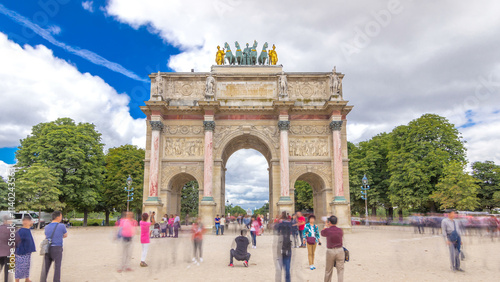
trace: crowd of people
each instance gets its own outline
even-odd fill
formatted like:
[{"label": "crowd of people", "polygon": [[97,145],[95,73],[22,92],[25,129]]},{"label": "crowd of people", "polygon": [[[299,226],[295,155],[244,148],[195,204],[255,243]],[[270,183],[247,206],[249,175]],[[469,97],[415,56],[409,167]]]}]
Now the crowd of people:
[{"label": "crowd of people", "polygon": [[[500,235],[500,219],[494,215],[479,213],[456,213],[456,220],[465,234],[470,235],[488,235],[494,237]],[[415,233],[424,234],[427,232],[434,234],[438,234],[441,227],[442,221],[446,218],[447,214],[430,213],[426,215],[422,214],[413,214],[409,219],[409,224],[413,226]]]}]

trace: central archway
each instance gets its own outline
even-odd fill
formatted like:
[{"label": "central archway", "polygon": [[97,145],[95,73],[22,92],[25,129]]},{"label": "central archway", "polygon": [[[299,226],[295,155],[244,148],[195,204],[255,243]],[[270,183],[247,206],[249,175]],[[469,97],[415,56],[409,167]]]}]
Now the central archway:
[{"label": "central archway", "polygon": [[232,136],[228,136],[216,151],[215,158],[215,172],[220,171],[220,179],[215,178],[214,194],[214,198],[217,204],[216,213],[225,214],[226,188],[226,167],[229,157],[237,151],[241,149],[254,149],[263,155],[267,162],[267,168],[269,172],[269,212],[271,217],[273,215],[275,203],[279,200],[280,193],[279,180],[279,161],[278,156],[273,144],[272,140],[266,140],[266,136],[258,136],[252,132],[247,133],[241,132],[234,132]]}]

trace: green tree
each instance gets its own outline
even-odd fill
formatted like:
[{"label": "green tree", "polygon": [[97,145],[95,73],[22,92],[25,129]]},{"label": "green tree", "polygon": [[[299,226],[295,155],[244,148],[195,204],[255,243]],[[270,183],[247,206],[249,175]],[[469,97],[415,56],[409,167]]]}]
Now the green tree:
[{"label": "green tree", "polygon": [[412,121],[408,125],[396,127],[391,133],[388,157],[388,170],[390,174],[389,197],[392,204],[398,206],[399,210],[410,208],[414,209],[435,211],[435,203],[429,196],[436,190],[436,186],[443,175],[444,165],[453,161],[465,163],[465,151],[464,142],[457,129],[443,117],[432,114],[426,114]]},{"label": "green tree", "polygon": [[232,206],[232,204],[228,204],[230,205],[226,205],[225,213],[226,215],[231,214],[229,215],[235,216],[236,214],[243,215],[247,214],[247,212],[241,207],[237,205],[236,206]]},{"label": "green tree", "polygon": [[477,192],[480,188],[478,184],[480,181],[476,179],[464,171],[465,165],[457,161],[453,161],[445,166],[443,173],[443,177],[441,178],[436,186],[436,190],[431,194],[431,198],[440,204],[440,209],[454,208],[461,210],[473,210],[479,206],[479,199],[477,196]]},{"label": "green tree", "polygon": [[131,210],[142,210],[144,169],[144,164],[143,160],[145,155],[145,150],[132,145],[123,145],[119,147],[109,149],[105,157],[106,168],[105,173],[105,178],[101,187],[102,191],[98,209],[105,212],[106,225],[109,225],[109,214],[114,208],[117,212],[126,210],[127,202],[127,193],[124,189],[127,185],[126,181],[129,175],[133,180],[132,188],[134,188],[133,200],[129,204]]},{"label": "green tree", "polygon": [[255,209],[255,214],[258,214],[267,215],[268,212],[269,214],[269,204],[268,202],[266,203],[260,208],[256,210]]},{"label": "green tree", "polygon": [[4,180],[2,176],[0,176],[0,209],[2,210],[4,210],[8,209],[9,205],[8,204],[8,192],[9,194],[8,186],[7,182]]},{"label": "green tree", "polygon": [[313,203],[313,193],[311,185],[307,182],[305,181],[300,180],[296,181],[294,186],[295,190],[295,210],[298,211],[302,211],[311,210],[314,208]]},{"label": "green tree", "polygon": [[475,178],[479,180],[479,186],[478,195],[480,203],[480,207],[483,209],[491,209],[496,207],[500,207],[500,166],[491,161],[487,161],[483,162],[477,162],[473,163],[472,167],[473,171],[472,174]]},{"label": "green tree", "polygon": [[[20,178],[16,179],[16,199],[18,203],[17,209],[24,210],[33,210],[38,211],[39,218],[41,218],[41,211],[49,209],[56,210],[65,206],[59,201],[59,197],[62,193],[57,187],[58,179],[54,170],[36,163],[26,169]],[[40,228],[40,223],[37,227]]]},{"label": "green tree", "polygon": [[86,227],[88,212],[96,208],[99,198],[99,188],[104,178],[104,160],[103,145],[101,141],[101,134],[97,132],[94,125],[89,123],[75,123],[71,118],[60,118],[55,121],[35,125],[32,129],[31,135],[22,140],[16,155],[18,162],[15,166],[22,168],[16,178],[22,175],[23,171],[35,163],[39,163],[55,171],[58,181],[57,187],[62,193],[59,198],[61,202],[66,204],[66,211],[75,210],[84,212],[84,225]]},{"label": "green tree", "polygon": [[199,198],[199,186],[197,181],[190,181],[184,185],[182,189],[181,200],[181,216],[184,217],[187,213],[189,216],[196,217],[198,216]]}]

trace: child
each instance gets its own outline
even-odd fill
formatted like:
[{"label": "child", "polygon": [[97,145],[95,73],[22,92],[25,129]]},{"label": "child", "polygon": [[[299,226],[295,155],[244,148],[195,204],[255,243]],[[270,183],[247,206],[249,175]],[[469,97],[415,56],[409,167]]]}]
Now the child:
[{"label": "child", "polygon": [[142,251],[140,267],[146,267],[148,266],[145,262],[147,254],[150,241],[149,230],[152,222],[148,222],[148,217],[149,217],[148,213],[143,213],[142,216],[142,220],[140,221],[141,237]]},{"label": "child", "polygon": [[25,216],[22,221],[23,227],[17,231],[17,236],[20,241],[16,246],[15,271],[15,276],[16,282],[20,282],[20,279],[25,279],[26,282],[30,282],[29,275],[30,271],[31,253],[36,251],[35,245],[30,229],[32,225],[31,217]]},{"label": "child", "polygon": [[164,217],[160,223],[161,233],[161,237],[166,237],[167,222],[166,224],[165,219]]}]

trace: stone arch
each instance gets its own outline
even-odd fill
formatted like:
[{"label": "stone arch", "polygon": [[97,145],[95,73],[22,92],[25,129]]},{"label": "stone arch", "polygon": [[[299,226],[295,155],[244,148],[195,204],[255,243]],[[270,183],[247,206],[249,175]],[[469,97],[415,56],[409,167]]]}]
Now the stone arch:
[{"label": "stone arch", "polygon": [[[273,214],[273,210],[274,206],[278,201],[280,195],[279,174],[275,173],[279,170],[278,154],[274,140],[264,132],[256,131],[260,129],[248,130],[243,129],[231,131],[230,133],[222,134],[221,139],[217,143],[214,156],[215,160],[214,172],[214,182],[213,193],[215,200],[218,205],[216,209],[216,213],[225,214],[225,174],[227,161],[232,154],[241,149],[254,149],[261,153],[266,159],[268,163],[269,177],[269,192],[270,214]],[[273,173],[273,166],[277,166]],[[217,129],[214,134],[217,135]]]},{"label": "stone arch", "polygon": [[[295,186],[295,182],[300,180],[308,182],[311,186],[313,191],[313,207],[315,215],[319,218],[327,215],[328,211],[327,202],[327,197],[326,195],[329,189],[328,185],[329,181],[328,176],[323,172],[310,168],[304,167],[294,174],[291,178],[292,179],[290,188]],[[293,187],[293,193],[295,198],[295,190]]]},{"label": "stone arch", "polygon": [[179,167],[175,166],[167,166],[163,172],[161,193],[160,196],[166,204],[163,212],[169,214],[173,213],[180,214],[182,188],[188,181],[197,181],[199,189],[199,198],[201,198],[203,183],[202,181],[203,177],[203,166],[183,166]]}]

